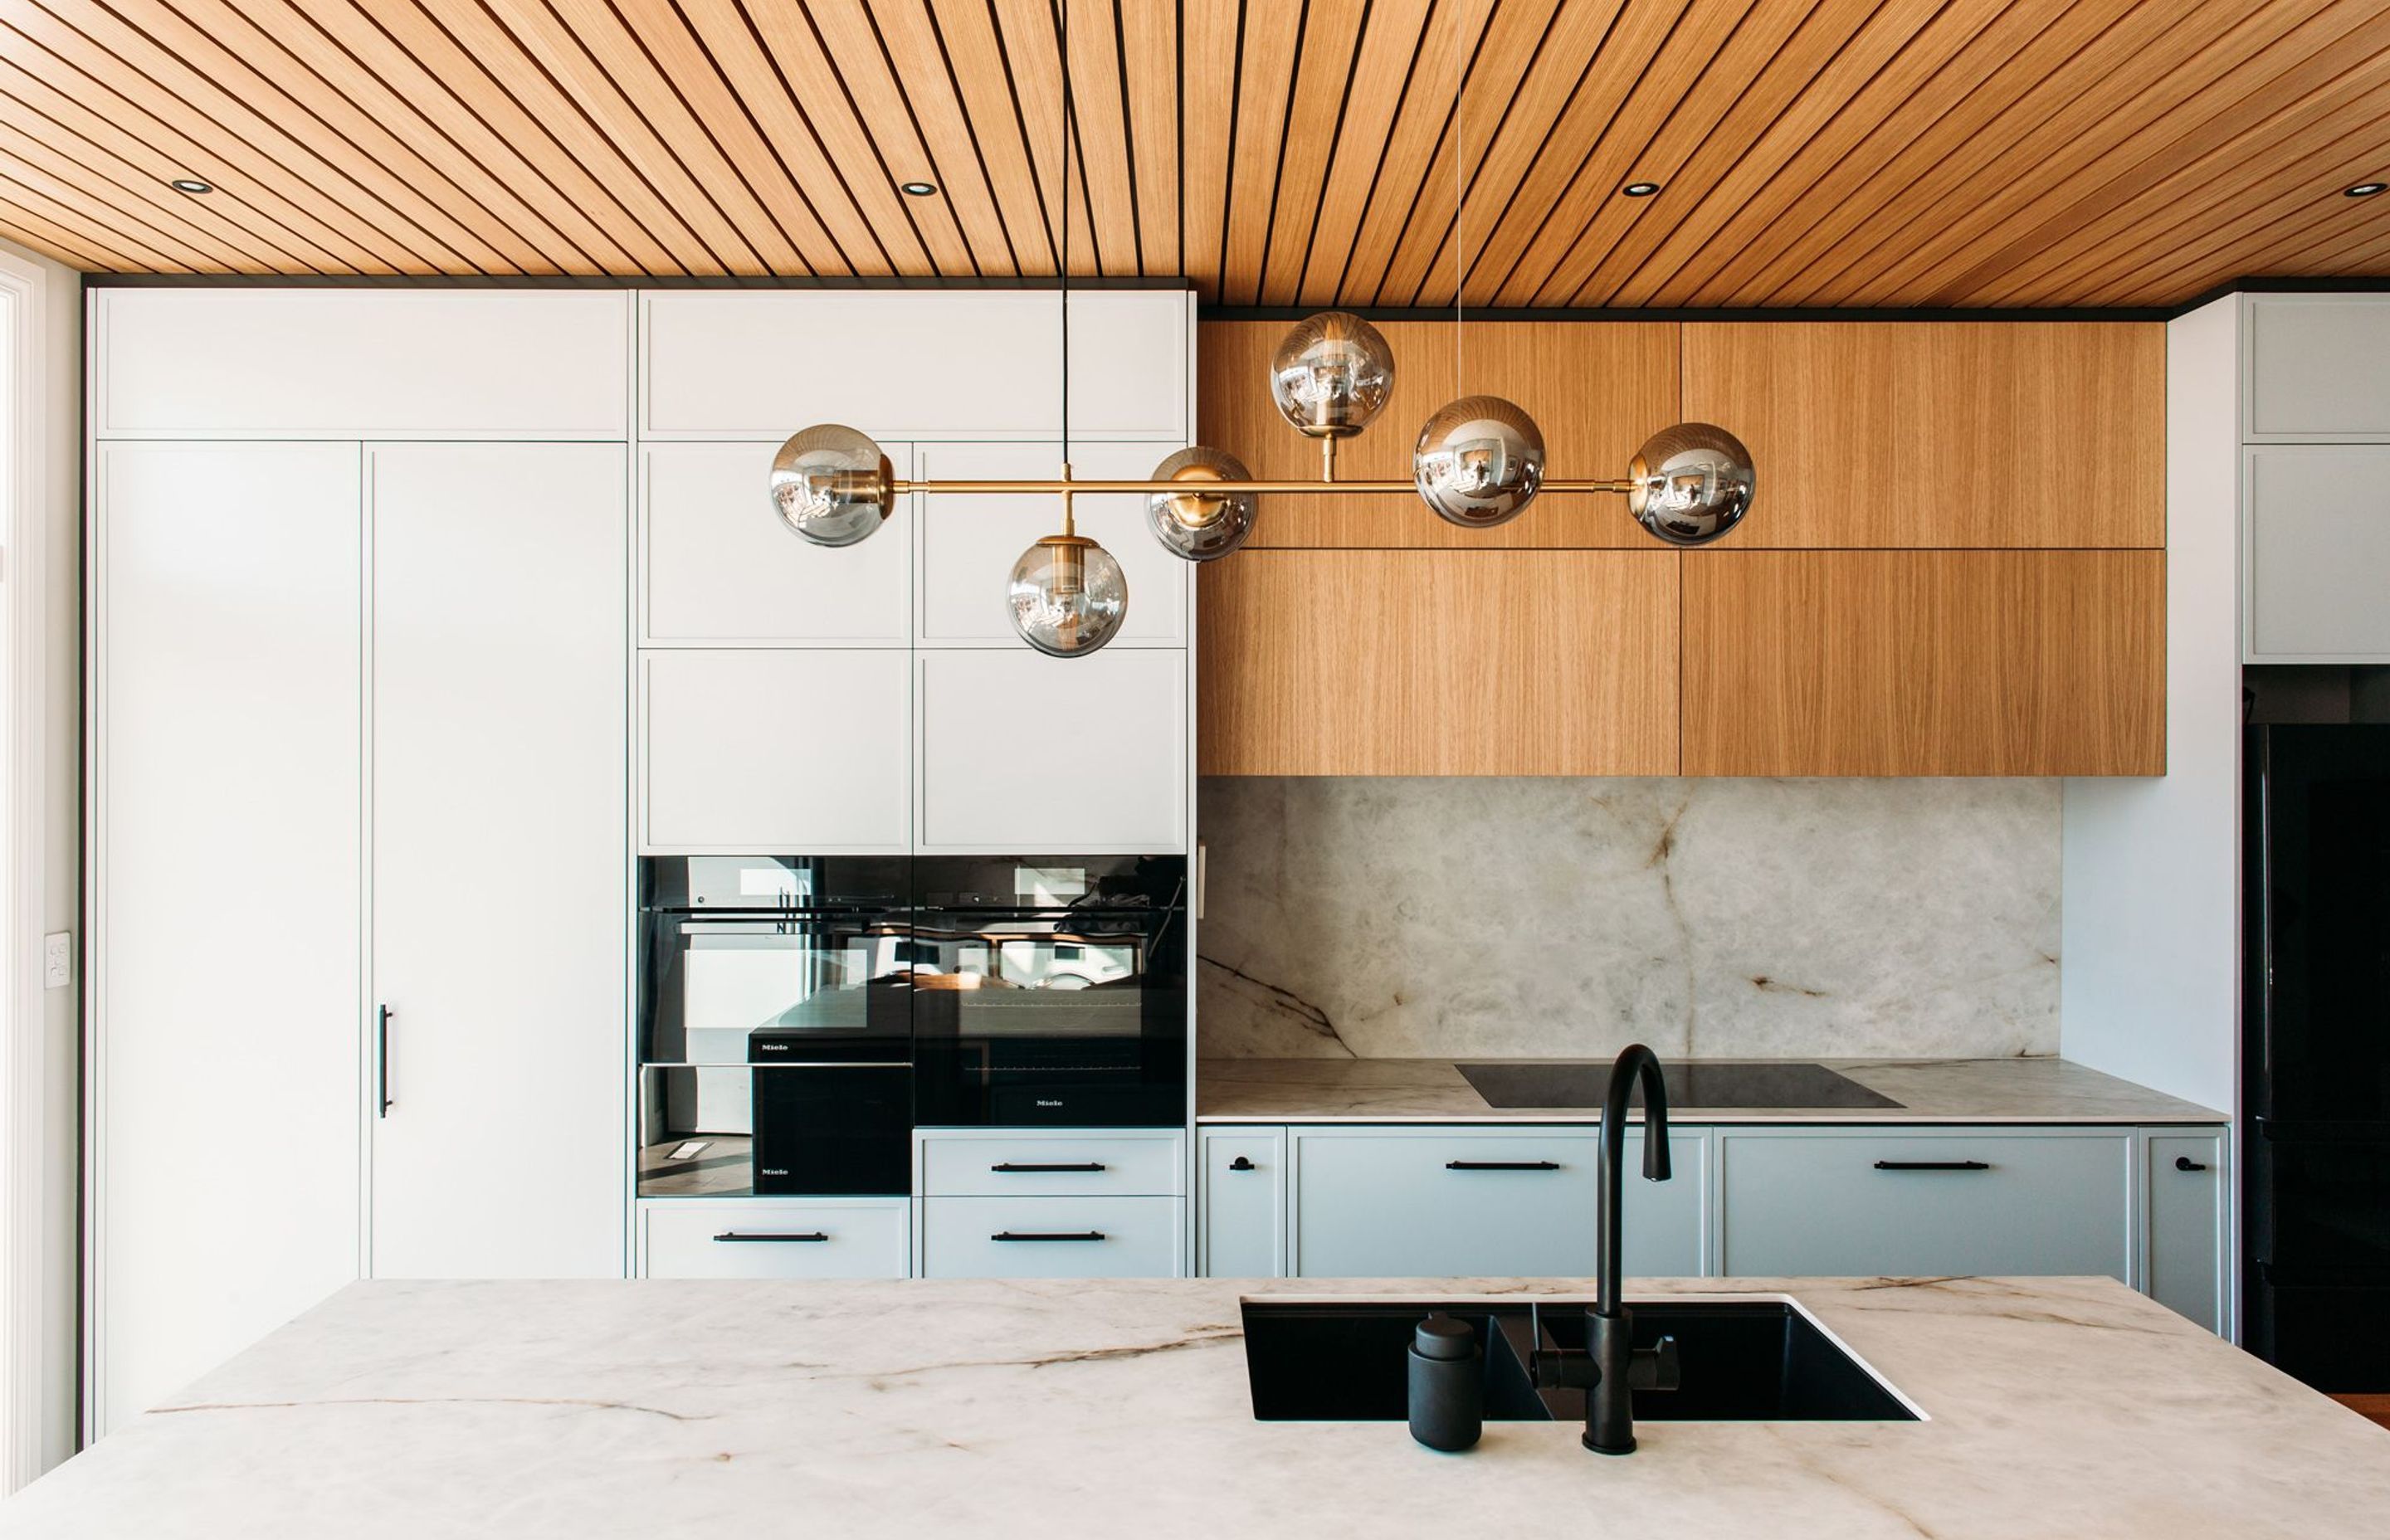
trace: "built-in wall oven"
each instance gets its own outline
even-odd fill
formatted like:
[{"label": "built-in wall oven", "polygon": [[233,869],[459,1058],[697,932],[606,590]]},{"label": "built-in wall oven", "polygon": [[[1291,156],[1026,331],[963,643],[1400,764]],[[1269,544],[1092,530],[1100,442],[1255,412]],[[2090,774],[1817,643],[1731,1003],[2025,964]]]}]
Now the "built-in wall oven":
[{"label": "built-in wall oven", "polygon": [[923,1125],[1176,1125],[1188,1116],[1188,968],[1187,861],[1181,856],[924,856],[913,863],[914,1026],[917,1118]]},{"label": "built-in wall oven", "polygon": [[639,1186],[641,1196],[906,1194],[910,1188],[913,1068],[910,995],[915,948],[907,911],[907,864],[903,858],[687,856],[649,859],[643,866]]}]

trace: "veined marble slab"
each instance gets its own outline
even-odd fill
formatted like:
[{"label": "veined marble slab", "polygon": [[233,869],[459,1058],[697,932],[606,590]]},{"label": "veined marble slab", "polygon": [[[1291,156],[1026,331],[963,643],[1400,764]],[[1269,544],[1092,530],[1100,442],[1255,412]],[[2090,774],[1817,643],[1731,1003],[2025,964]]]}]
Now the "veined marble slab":
[{"label": "veined marble slab", "polygon": [[1264,1057],[1605,1058],[1638,1039],[1672,1058],[1864,1057],[1995,1058],[2058,1052],[2062,787],[2048,779],[1311,778],[1206,778],[1200,789],[1208,861],[1198,974],[1201,1029],[1206,1055]]},{"label": "veined marble slab", "polygon": [[1582,1281],[1009,1281],[887,1283],[525,1282],[357,1284],[0,1506],[0,1534],[15,1540],[172,1540],[175,1537],[575,1540],[751,1535],[914,1540],[933,1536],[1205,1540],[1364,1535],[1430,1540],[1587,1531],[1718,1540],[2174,1540],[2380,1534],[2390,1511],[2390,1434],[2111,1280],[1960,1278],[1638,1283],[1627,1297],[1790,1293],[1930,1416],[1918,1423],[1642,1423],[1633,1457],[1589,1455],[1572,1423],[1496,1423],[1471,1453],[1439,1456],[1412,1444],[1402,1423],[1261,1423],[1252,1419],[1238,1304],[1240,1294],[1395,1294],[1425,1300],[1582,1290]]},{"label": "veined marble slab", "polygon": [[[1845,1123],[1992,1123],[2127,1124],[2227,1122],[2227,1115],[2056,1058],[1895,1060],[1813,1059],[1901,1104],[1897,1108],[1723,1109],[1671,1106],[1671,1116],[1684,1122]],[[1598,1110],[1584,1108],[1494,1108],[1461,1076],[1453,1061],[1442,1059],[1205,1059],[1198,1064],[1198,1122],[1295,1123],[1339,1122],[1598,1122]]]}]

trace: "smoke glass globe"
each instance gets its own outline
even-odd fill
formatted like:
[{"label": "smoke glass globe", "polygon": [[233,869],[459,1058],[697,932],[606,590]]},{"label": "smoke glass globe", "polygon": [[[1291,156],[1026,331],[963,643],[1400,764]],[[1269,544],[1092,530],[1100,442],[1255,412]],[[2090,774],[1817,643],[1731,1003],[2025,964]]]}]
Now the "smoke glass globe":
[{"label": "smoke glass globe", "polygon": [[1538,427],[1522,408],[1500,397],[1479,395],[1457,400],[1436,412],[1421,429],[1414,455],[1414,479],[1420,495],[1442,519],[1465,527],[1486,528],[1505,522],[1522,513],[1542,485],[1546,449]]},{"label": "smoke glass globe", "polygon": [[1394,354],[1381,333],[1366,320],[1343,312],[1324,312],[1298,323],[1280,343],[1271,361],[1270,386],[1279,410],[1296,430],[1311,437],[1340,438],[1357,434],[1386,404],[1394,380]]},{"label": "smoke glass globe", "polygon": [[1039,651],[1057,657],[1083,656],[1103,648],[1119,631],[1127,614],[1127,584],[1119,562],[1094,541],[1079,535],[1054,534],[1042,538],[1024,552],[1012,570],[1008,593],[1009,610],[1018,635]]},{"label": "smoke glass globe", "polygon": [[1252,494],[1216,487],[1217,482],[1249,481],[1247,468],[1232,456],[1207,447],[1194,446],[1172,454],[1155,468],[1151,480],[1183,482],[1185,489],[1153,493],[1147,499],[1148,524],[1161,544],[1174,555],[1189,561],[1210,561],[1234,552],[1243,545],[1253,529],[1258,502]]},{"label": "smoke glass globe", "polygon": [[893,468],[877,443],[856,430],[835,424],[805,428],[787,440],[775,456],[769,477],[769,493],[776,512],[792,531],[817,545],[836,547],[854,544],[877,530],[893,510]]},{"label": "smoke glass globe", "polygon": [[1628,509],[1648,533],[1679,547],[1703,545],[1729,533],[1747,514],[1755,491],[1755,473],[1749,450],[1728,430],[1711,424],[1690,421],[1663,430],[1647,442],[1629,463]]}]

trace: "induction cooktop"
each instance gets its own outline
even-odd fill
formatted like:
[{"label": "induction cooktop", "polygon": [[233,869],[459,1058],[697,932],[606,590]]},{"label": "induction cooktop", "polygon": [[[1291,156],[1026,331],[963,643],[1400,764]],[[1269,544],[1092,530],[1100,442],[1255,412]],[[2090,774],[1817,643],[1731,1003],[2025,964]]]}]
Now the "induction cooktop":
[{"label": "induction cooktop", "polygon": [[[1679,1061],[1664,1064],[1664,1079],[1670,1109],[1897,1109],[1902,1105],[1822,1065],[1809,1062]],[[1495,1108],[1598,1109],[1602,1104],[1612,1067],[1605,1062],[1458,1064],[1458,1072]]]}]

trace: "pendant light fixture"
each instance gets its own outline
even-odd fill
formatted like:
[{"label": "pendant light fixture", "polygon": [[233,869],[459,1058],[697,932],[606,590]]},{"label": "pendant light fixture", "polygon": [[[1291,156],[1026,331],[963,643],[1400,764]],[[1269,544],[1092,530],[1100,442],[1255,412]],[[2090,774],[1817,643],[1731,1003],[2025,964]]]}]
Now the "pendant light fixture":
[{"label": "pendant light fixture", "polygon": [[1491,528],[1517,517],[1540,494],[1618,494],[1645,532],[1670,545],[1699,546],[1730,533],[1749,512],[1756,486],[1751,454],[1731,432],[1709,423],[1680,423],[1647,440],[1620,480],[1571,480],[1548,477],[1545,440],[1535,419],[1519,404],[1493,394],[1462,394],[1465,184],[1461,180],[1459,83],[1455,104],[1455,399],[1428,418],[1416,440],[1409,480],[1339,480],[1336,446],[1364,430],[1391,400],[1397,370],[1392,348],[1370,322],[1343,311],[1317,314],[1292,327],[1272,356],[1266,386],[1288,424],[1321,446],[1317,480],[1255,479],[1233,455],[1200,444],[1169,455],[1146,480],[1076,480],[1070,462],[1069,323],[1070,167],[1075,109],[1069,68],[1069,9],[1065,0],[1057,24],[1062,68],[1060,297],[1062,463],[1056,480],[899,480],[877,443],[853,428],[824,424],[794,433],[775,456],[768,487],[776,512],[791,531],[820,546],[852,545],[880,527],[901,495],[1058,495],[1061,529],[1036,541],[1012,567],[1006,597],[1015,631],[1038,651],[1065,659],[1097,652],[1118,634],[1127,616],[1127,580],[1116,558],[1076,528],[1074,499],[1086,494],[1137,494],[1144,499],[1147,525],[1163,547],[1186,561],[1207,562],[1233,554],[1253,535],[1262,495],[1415,492],[1440,518],[1467,528]]}]

